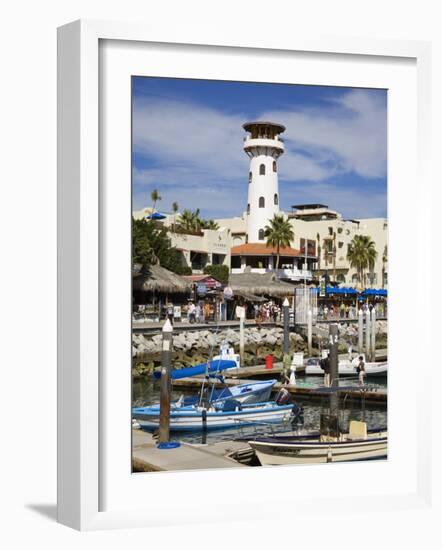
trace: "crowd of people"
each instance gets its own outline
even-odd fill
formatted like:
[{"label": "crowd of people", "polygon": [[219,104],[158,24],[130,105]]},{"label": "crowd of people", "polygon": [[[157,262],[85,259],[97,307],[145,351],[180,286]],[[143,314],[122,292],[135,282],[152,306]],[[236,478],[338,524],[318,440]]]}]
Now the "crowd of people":
[{"label": "crowd of people", "polygon": [[213,309],[213,305],[206,301],[206,302],[199,301],[195,304],[193,301],[189,301],[186,310],[187,318],[189,323],[207,323],[213,319],[214,312]]},{"label": "crowd of people", "polygon": [[257,324],[264,322],[272,321],[276,323],[280,319],[281,315],[281,307],[276,303],[271,300],[260,305],[254,303],[254,317]]},{"label": "crowd of people", "polygon": [[365,313],[367,309],[371,312],[374,307],[377,316],[386,316],[386,306],[384,302],[372,303],[364,303],[358,307],[352,304],[342,302],[339,304],[335,303],[325,304],[320,304],[318,310],[319,317],[326,320],[337,319],[353,319],[357,318],[360,308]]}]

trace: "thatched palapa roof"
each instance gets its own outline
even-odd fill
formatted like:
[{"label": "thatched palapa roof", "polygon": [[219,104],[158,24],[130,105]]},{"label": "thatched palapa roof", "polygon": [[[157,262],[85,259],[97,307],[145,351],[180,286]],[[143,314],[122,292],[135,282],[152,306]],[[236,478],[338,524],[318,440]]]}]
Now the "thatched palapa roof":
[{"label": "thatched palapa roof", "polygon": [[262,274],[248,272],[250,273],[234,274],[230,274],[229,285],[234,293],[237,292],[247,294],[277,296],[284,296],[293,294],[294,288],[292,284],[281,281],[271,272]]},{"label": "thatched palapa roof", "polygon": [[133,288],[136,290],[140,290],[148,292],[179,293],[188,293],[191,289],[191,285],[184,279],[180,276],[158,265],[154,265],[149,268],[149,272],[133,279]]}]

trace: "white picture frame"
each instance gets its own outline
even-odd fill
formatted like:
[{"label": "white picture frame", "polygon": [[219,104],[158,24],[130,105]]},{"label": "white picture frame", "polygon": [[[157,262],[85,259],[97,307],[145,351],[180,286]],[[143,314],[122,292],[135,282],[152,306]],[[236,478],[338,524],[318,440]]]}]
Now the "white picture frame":
[{"label": "white picture frame", "polygon": [[[110,448],[103,438],[103,415],[108,409],[109,391],[115,391],[115,385],[103,388],[102,379],[108,354],[103,353],[103,323],[108,302],[108,283],[103,284],[104,267],[109,259],[104,257],[103,232],[108,230],[109,211],[118,203],[118,195],[105,197],[100,176],[100,116],[105,108],[100,102],[100,47],[105,42],[124,43],[126,48],[144,45],[167,45],[178,66],[182,55],[196,47],[210,61],[214,47],[227,54],[233,59],[245,53],[251,56],[279,55],[283,64],[294,51],[320,57],[354,59],[359,65],[372,58],[391,62],[405,60],[415,66],[417,87],[416,109],[418,124],[412,140],[403,143],[411,168],[415,159],[420,192],[414,203],[409,202],[413,174],[403,173],[405,189],[400,199],[404,206],[414,204],[419,230],[409,240],[409,245],[416,248],[416,271],[422,273],[425,256],[430,257],[431,242],[430,221],[426,205],[431,204],[432,190],[428,168],[429,161],[431,104],[429,99],[430,45],[424,42],[369,40],[347,37],[282,37],[270,45],[255,37],[242,36],[234,40],[212,44],[203,38],[180,35],[167,36],[141,25],[98,21],[78,21],[60,28],[58,36],[58,235],[58,522],[80,530],[164,525],[215,520],[209,511],[202,509],[195,519],[180,502],[161,499],[160,488],[170,483],[184,487],[197,481],[205,484],[216,477],[218,483],[225,483],[226,476],[238,480],[239,471],[153,474],[131,476],[131,490],[139,484],[150,484],[156,506],[142,506],[129,498],[130,492],[117,493],[112,506],[106,506],[103,497],[103,485],[112,482],[114,464],[103,463]],[[312,487],[311,499],[303,499],[302,509],[290,493],[279,495],[286,509],[304,514],[315,513],[338,502],[341,510],[369,510],[375,502],[377,509],[390,510],[428,507],[431,499],[430,435],[428,423],[431,404],[424,391],[423,375],[413,386],[401,381],[413,397],[410,427],[413,432],[412,459],[408,461],[394,453],[389,466],[391,475],[403,461],[402,475],[411,475],[402,491],[386,488],[382,494],[378,487],[355,493],[351,490],[337,492],[339,475],[353,465],[333,466],[333,480],[328,484],[330,473],[322,467],[314,467],[319,487]],[[270,514],[265,502],[272,502],[271,486],[277,487],[288,470],[284,467],[277,469],[263,469],[259,472],[265,488],[261,495],[253,493],[228,509],[222,506],[226,499],[219,494],[216,521],[258,520]],[[400,339],[402,305],[390,307],[392,336],[391,360],[400,362],[405,373],[410,372],[404,354],[395,347]],[[396,274],[400,271],[406,249],[399,246],[390,251],[392,295],[400,298],[403,288]],[[423,363],[422,370],[429,375],[430,363],[428,335],[423,335],[417,351]],[[431,316],[429,298],[418,288],[416,298],[421,314]],[[394,450],[402,436],[393,431],[389,443]],[[270,517],[287,521],[286,512],[279,510]],[[398,228],[404,227],[400,212],[393,208]],[[130,428],[124,421],[113,430],[116,434]],[[394,408],[402,403],[398,394],[392,402],[394,416],[399,414]],[[399,149],[391,154],[393,165],[398,161]],[[367,466],[371,474],[378,473],[378,466]],[[402,330],[406,337],[410,330],[404,324]],[[417,309],[414,303],[410,308],[410,316]],[[392,385],[399,382],[393,371]],[[124,325],[124,319],[113,330]],[[127,263],[127,277],[131,274]]]}]

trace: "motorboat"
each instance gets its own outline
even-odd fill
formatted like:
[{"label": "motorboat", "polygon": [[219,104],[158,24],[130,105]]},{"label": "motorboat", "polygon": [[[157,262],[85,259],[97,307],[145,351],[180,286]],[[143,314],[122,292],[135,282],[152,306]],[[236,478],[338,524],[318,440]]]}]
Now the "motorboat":
[{"label": "motorboat", "polygon": [[207,392],[209,401],[213,406],[221,406],[227,399],[233,399],[242,404],[250,404],[266,402],[269,400],[272,390],[277,381],[275,378],[270,380],[260,381],[245,384],[241,384],[234,386],[225,387],[221,389],[215,389]]},{"label": "motorboat", "polygon": [[[292,403],[280,405],[276,402],[263,402],[243,405],[235,399],[227,399],[222,404],[194,405],[171,408],[169,426],[171,431],[207,430],[232,428],[259,424],[262,425],[289,422],[296,416],[299,407]],[[143,430],[155,430],[159,427],[160,413],[158,406],[153,407],[137,407],[132,410],[132,416]]]},{"label": "motorboat", "polygon": [[[232,359],[222,359],[218,357],[204,363],[179,369],[175,369],[170,372],[170,376],[171,380],[181,379],[194,376],[203,375],[208,376],[217,375],[224,370],[237,368],[237,363]],[[157,380],[161,378],[161,369],[153,371],[153,378]]]},{"label": "motorboat", "polygon": [[259,437],[248,443],[255,452],[262,466],[275,465],[341,462],[382,459],[387,457],[388,435],[386,429],[372,430],[368,431],[365,422],[352,420],[349,425],[348,433],[343,433],[336,437],[320,435]]},{"label": "motorboat", "polygon": [[[353,358],[340,359],[338,364],[339,376],[357,376],[358,372],[357,367],[359,363],[359,357],[363,357],[366,375],[369,376],[386,376],[388,369],[388,362],[365,362],[365,354],[361,353]],[[320,364],[320,358],[311,358],[306,360],[305,375],[324,375],[324,371]]]},{"label": "motorboat", "polygon": [[[221,407],[224,402],[229,399],[233,399],[243,405],[261,402],[265,402],[269,400],[273,387],[277,381],[275,378],[270,380],[260,381],[232,386],[219,389],[215,389],[209,386],[203,392],[203,396],[199,395],[187,396],[182,395],[179,399],[171,403],[171,410],[197,405],[202,402],[205,403],[210,403],[215,407]],[[152,409],[159,409],[160,405],[158,403],[151,406]]]}]

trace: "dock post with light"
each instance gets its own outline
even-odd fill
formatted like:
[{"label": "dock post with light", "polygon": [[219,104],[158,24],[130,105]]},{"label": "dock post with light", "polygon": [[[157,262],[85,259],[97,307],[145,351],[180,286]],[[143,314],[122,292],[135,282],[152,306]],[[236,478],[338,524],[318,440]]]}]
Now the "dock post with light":
[{"label": "dock post with light", "polygon": [[[329,334],[330,350],[329,354],[330,366],[330,372],[331,388],[339,386],[338,354],[338,323],[331,323],[329,326]],[[339,397],[337,391],[332,391],[330,395],[330,413],[331,419],[338,421],[338,401]]]},{"label": "dock post with light", "polygon": [[283,303],[283,328],[284,332],[283,347],[283,351],[284,355],[288,355],[290,351],[289,328],[290,310],[288,298],[286,297]]},{"label": "dock post with light", "polygon": [[162,333],[162,344],[160,390],[160,413],[159,432],[158,449],[164,449],[175,448],[179,446],[179,443],[170,441],[170,412],[171,390],[171,376],[170,374],[172,358],[173,340],[173,327],[168,318],[163,326]]}]

